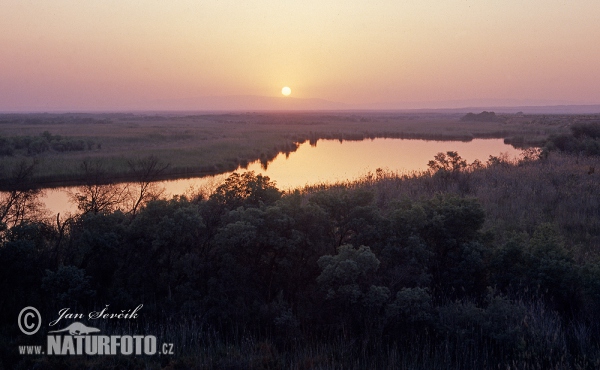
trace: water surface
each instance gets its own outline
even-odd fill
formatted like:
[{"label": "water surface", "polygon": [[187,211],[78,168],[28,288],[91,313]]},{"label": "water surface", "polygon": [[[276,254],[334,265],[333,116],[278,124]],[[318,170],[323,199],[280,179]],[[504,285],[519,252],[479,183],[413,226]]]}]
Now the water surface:
[{"label": "water surface", "polygon": [[[405,139],[380,139],[357,141],[319,140],[314,147],[307,142],[300,145],[297,150],[288,155],[281,153],[264,168],[259,161],[250,163],[246,169],[239,168],[238,171],[253,171],[270,177],[282,191],[308,185],[356,179],[369,173],[373,173],[379,168],[400,173],[407,173],[426,170],[428,162],[439,152],[455,151],[470,163],[477,159],[485,163],[491,154],[495,156],[505,153],[512,158],[520,155],[520,150],[504,143],[503,139],[475,139],[469,142],[409,140]],[[183,194],[193,189],[213,188],[226,178],[231,172],[222,175],[164,181],[157,184],[165,188],[167,197]],[[77,187],[46,189],[42,199],[51,214],[71,212],[76,212],[76,206],[69,201],[68,191],[76,191]]]}]

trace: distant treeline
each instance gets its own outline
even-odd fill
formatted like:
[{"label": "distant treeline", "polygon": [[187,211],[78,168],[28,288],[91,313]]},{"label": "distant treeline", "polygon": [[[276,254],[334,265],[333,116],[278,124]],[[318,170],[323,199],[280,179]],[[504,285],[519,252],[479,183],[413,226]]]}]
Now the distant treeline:
[{"label": "distant treeline", "polygon": [[[4,367],[85,366],[144,367],[155,359],[129,358],[90,358],[60,359],[17,355],[16,346],[44,340],[45,332],[34,338],[21,335],[14,320],[23,306],[33,306],[50,316],[64,306],[81,313],[109,304],[117,310],[144,304],[139,327],[162,334],[161,340],[175,343],[176,357],[161,357],[161,365],[176,368],[510,368],[596,368],[600,361],[600,325],[596,319],[600,308],[600,182],[595,174],[586,174],[574,157],[551,155],[539,159],[539,151],[530,151],[514,162],[492,156],[488,162],[468,164],[456,152],[440,153],[429,163],[430,172],[402,177],[381,170],[353,183],[317,186],[288,193],[280,192],[269,178],[251,173],[233,174],[216,189],[166,200],[154,195],[142,199],[133,207],[121,197],[122,189],[111,185],[82,187],[74,196],[81,214],[49,220],[24,212],[9,213],[13,218],[3,218],[0,251],[0,351]],[[26,211],[36,194],[21,192],[12,201]],[[154,161],[144,161],[136,168],[159,168]],[[147,179],[139,178],[142,191]],[[596,163],[593,156],[584,165]]]},{"label": "distant treeline", "polygon": [[505,118],[497,116],[494,112],[490,112],[484,111],[478,114],[472,113],[468,113],[460,119],[463,121],[490,122],[504,122]]},{"label": "distant treeline", "polygon": [[40,154],[49,151],[63,152],[92,150],[101,148],[101,144],[96,144],[93,140],[89,139],[84,140],[66,137],[59,135],[53,135],[47,131],[45,131],[38,136],[17,136],[6,138],[0,136],[0,156],[10,156],[18,154],[30,156]]}]

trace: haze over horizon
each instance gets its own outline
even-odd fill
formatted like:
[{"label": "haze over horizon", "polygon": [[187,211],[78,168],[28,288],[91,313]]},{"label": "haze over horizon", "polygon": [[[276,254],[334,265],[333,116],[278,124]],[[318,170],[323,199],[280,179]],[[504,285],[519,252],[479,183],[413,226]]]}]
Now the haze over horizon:
[{"label": "haze over horizon", "polygon": [[[574,2],[529,0],[500,2],[411,0],[370,2],[361,0],[291,1],[260,0],[242,3],[230,0],[205,2],[183,0],[170,2],[49,0],[43,3],[4,0],[0,17],[0,112],[249,109],[385,109],[458,108],[472,106],[600,105],[600,49],[595,46],[600,37],[600,2],[591,0]],[[290,98],[281,97],[281,88],[288,85],[292,91]]]}]

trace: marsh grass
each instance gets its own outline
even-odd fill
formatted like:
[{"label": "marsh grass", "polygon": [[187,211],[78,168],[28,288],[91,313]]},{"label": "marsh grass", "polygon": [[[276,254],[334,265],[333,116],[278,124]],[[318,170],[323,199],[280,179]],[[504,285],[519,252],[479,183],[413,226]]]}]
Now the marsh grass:
[{"label": "marsh grass", "polygon": [[[475,138],[504,138],[513,145],[528,146],[550,135],[565,132],[565,117],[559,116],[557,121],[548,122],[536,120],[525,121],[520,117],[501,122],[463,122],[459,115],[425,114],[416,115],[376,112],[340,113],[269,113],[202,115],[132,115],[128,114],[0,115],[0,137],[38,136],[47,131],[51,134],[74,140],[94,141],[94,149],[80,152],[43,153],[34,157],[42,162],[34,180],[41,186],[55,186],[81,183],[82,177],[77,167],[86,158],[103,159],[111,177],[125,181],[131,178],[126,165],[128,160],[155,155],[171,165],[163,175],[164,179],[223,173],[255,160],[268,161],[283,153],[294,151],[298,144],[308,141],[314,144],[320,139],[357,140],[384,138],[469,141]],[[0,157],[0,162],[5,172],[24,159],[20,155]],[[0,171],[0,179],[5,176]]]},{"label": "marsh grass", "polygon": [[[282,340],[282,335],[248,331],[241,325],[233,328],[221,329],[202,324],[201,318],[173,320],[159,324],[133,326],[115,325],[111,327],[102,324],[98,325],[102,332],[112,335],[137,335],[141,333],[155,335],[158,343],[173,343],[174,355],[136,356],[71,356],[67,359],[45,357],[34,359],[24,359],[17,368],[27,368],[35,366],[52,369],[104,368],[127,369],[290,369],[298,370],[319,369],[446,369],[468,370],[473,369],[596,369],[600,364],[598,343],[588,341],[586,337],[577,338],[577,332],[594,330],[591,326],[580,324],[577,328],[565,327],[556,313],[546,310],[543,303],[537,302],[527,304],[520,302],[521,306],[525,309],[528,326],[525,345],[516,354],[491,341],[488,333],[476,328],[468,336],[450,332],[446,337],[435,336],[425,330],[411,333],[410,339],[377,341],[361,349],[357,339],[343,335],[331,337],[321,337],[308,333],[299,337],[289,336]],[[578,348],[569,348],[569,342],[577,344]]]},{"label": "marsh grass", "polygon": [[312,193],[322,190],[348,188],[353,189],[364,188],[373,190],[376,195],[376,205],[384,208],[390,205],[390,200],[399,199],[426,199],[440,193],[476,197],[487,213],[484,229],[498,233],[497,237],[506,237],[513,232],[521,232],[532,233],[539,224],[550,223],[558,227],[567,237],[567,242],[581,260],[600,255],[600,173],[589,173],[589,167],[600,168],[600,157],[582,157],[551,152],[547,157],[536,161],[529,160],[501,158],[499,162],[482,168],[466,170],[446,176],[428,171],[420,171],[401,173],[380,169],[373,173],[368,173],[356,180],[333,183],[322,183],[305,187],[301,191],[308,196]]}]

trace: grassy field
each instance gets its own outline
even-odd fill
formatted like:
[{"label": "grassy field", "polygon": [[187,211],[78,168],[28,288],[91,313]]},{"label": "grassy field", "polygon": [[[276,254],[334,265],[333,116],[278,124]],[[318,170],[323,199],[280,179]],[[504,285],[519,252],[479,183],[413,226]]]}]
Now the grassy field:
[{"label": "grassy field", "polygon": [[[256,160],[269,161],[279,153],[294,151],[299,143],[307,141],[315,142],[320,139],[359,140],[378,137],[409,138],[432,140],[457,140],[468,141],[474,138],[502,138],[516,146],[537,145],[550,135],[565,132],[570,124],[590,118],[586,116],[532,115],[502,115],[500,122],[461,122],[461,114],[412,114],[373,112],[314,112],[310,113],[244,113],[187,115],[179,114],[8,114],[0,115],[0,145],[17,141],[39,141],[47,137],[50,148],[39,153],[26,149],[17,149],[9,154],[0,152],[0,180],[10,176],[11,169],[24,160],[38,162],[33,183],[37,186],[56,186],[84,182],[81,166],[83,159],[98,159],[102,161],[104,172],[113,179],[132,179],[128,162],[153,155],[169,166],[161,175],[163,179],[221,173]],[[67,141],[81,143],[79,150],[58,151],[55,144]]]}]

